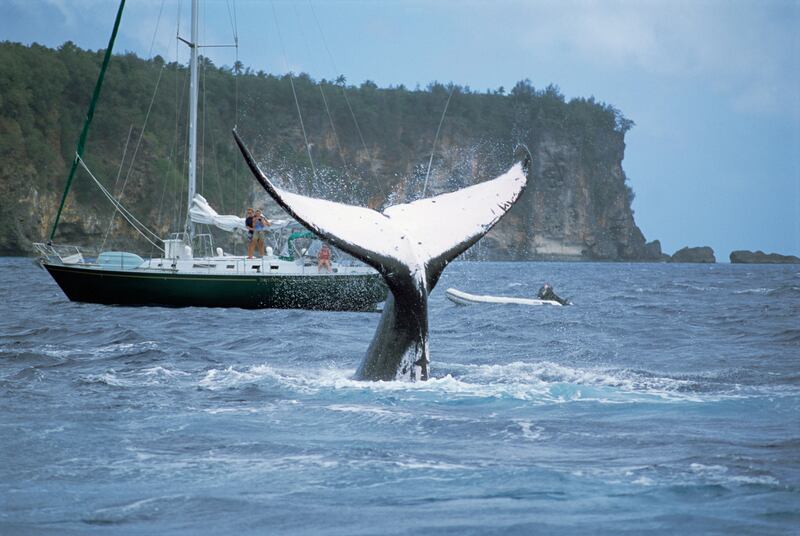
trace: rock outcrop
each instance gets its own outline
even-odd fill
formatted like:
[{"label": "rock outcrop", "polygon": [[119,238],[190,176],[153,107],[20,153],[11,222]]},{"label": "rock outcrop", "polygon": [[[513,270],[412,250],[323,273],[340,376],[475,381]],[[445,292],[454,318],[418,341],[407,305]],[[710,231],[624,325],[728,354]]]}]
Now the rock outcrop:
[{"label": "rock outcrop", "polygon": [[771,253],[767,254],[760,250],[754,252],[747,250],[737,250],[730,253],[730,263],[755,264],[800,264],[800,258],[792,255],[783,255],[775,253]]},{"label": "rock outcrop", "polygon": [[672,255],[670,262],[681,263],[715,263],[716,261],[712,247],[704,246],[702,247],[685,247],[679,250]]},{"label": "rock outcrop", "polygon": [[644,257],[642,260],[656,262],[668,262],[671,258],[669,255],[662,252],[661,244],[659,240],[654,240],[645,244]]}]

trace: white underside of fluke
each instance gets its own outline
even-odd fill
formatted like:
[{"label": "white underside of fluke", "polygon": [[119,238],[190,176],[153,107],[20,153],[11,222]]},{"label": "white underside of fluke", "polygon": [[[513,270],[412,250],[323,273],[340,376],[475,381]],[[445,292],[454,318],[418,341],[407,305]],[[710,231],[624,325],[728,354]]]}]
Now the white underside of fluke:
[{"label": "white underside of fluke", "polygon": [[366,208],[298,195],[276,187],[275,191],[296,214],[301,219],[323,233],[335,236],[372,254],[379,261],[392,259],[410,267],[412,272],[420,265],[449,251],[471,238],[481,235],[503,215],[525,186],[526,178],[521,164],[517,164],[498,178],[453,192],[404,204],[391,206],[382,213]]}]

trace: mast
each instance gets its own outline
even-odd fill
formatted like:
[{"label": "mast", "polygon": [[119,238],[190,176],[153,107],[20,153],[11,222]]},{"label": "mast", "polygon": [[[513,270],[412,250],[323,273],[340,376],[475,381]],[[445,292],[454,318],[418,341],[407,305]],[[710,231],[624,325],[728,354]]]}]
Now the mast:
[{"label": "mast", "polygon": [[190,242],[194,238],[195,230],[189,213],[196,190],[197,141],[197,119],[198,97],[198,71],[197,67],[198,47],[198,0],[192,0],[191,19],[191,34],[189,46],[190,50],[190,92],[189,115],[189,165],[188,188],[187,219],[186,230],[189,235]]}]

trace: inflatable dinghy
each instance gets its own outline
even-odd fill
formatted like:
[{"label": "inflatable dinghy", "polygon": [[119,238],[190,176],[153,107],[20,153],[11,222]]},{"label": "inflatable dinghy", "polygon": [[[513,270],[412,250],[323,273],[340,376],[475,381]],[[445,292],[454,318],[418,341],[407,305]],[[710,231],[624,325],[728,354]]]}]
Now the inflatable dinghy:
[{"label": "inflatable dinghy", "polygon": [[489,304],[508,304],[531,305],[537,306],[540,305],[548,305],[561,306],[562,304],[556,301],[548,300],[497,296],[477,295],[470,294],[450,287],[446,291],[446,297],[456,304],[463,305],[480,304],[478,303]]}]

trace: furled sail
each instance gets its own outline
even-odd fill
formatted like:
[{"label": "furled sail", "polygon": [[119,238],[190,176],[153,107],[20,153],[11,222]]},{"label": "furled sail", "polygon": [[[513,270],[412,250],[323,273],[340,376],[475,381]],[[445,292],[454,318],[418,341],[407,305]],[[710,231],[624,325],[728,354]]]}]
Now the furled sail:
[{"label": "furled sail", "polygon": [[[199,194],[195,194],[192,201],[192,205],[190,209],[190,215],[191,219],[194,223],[211,225],[229,232],[233,232],[239,230],[246,230],[245,222],[245,218],[234,215],[220,215],[214,210],[203,196]],[[289,224],[291,220],[287,219],[270,220],[271,225],[270,230],[274,230],[282,228]]]}]

